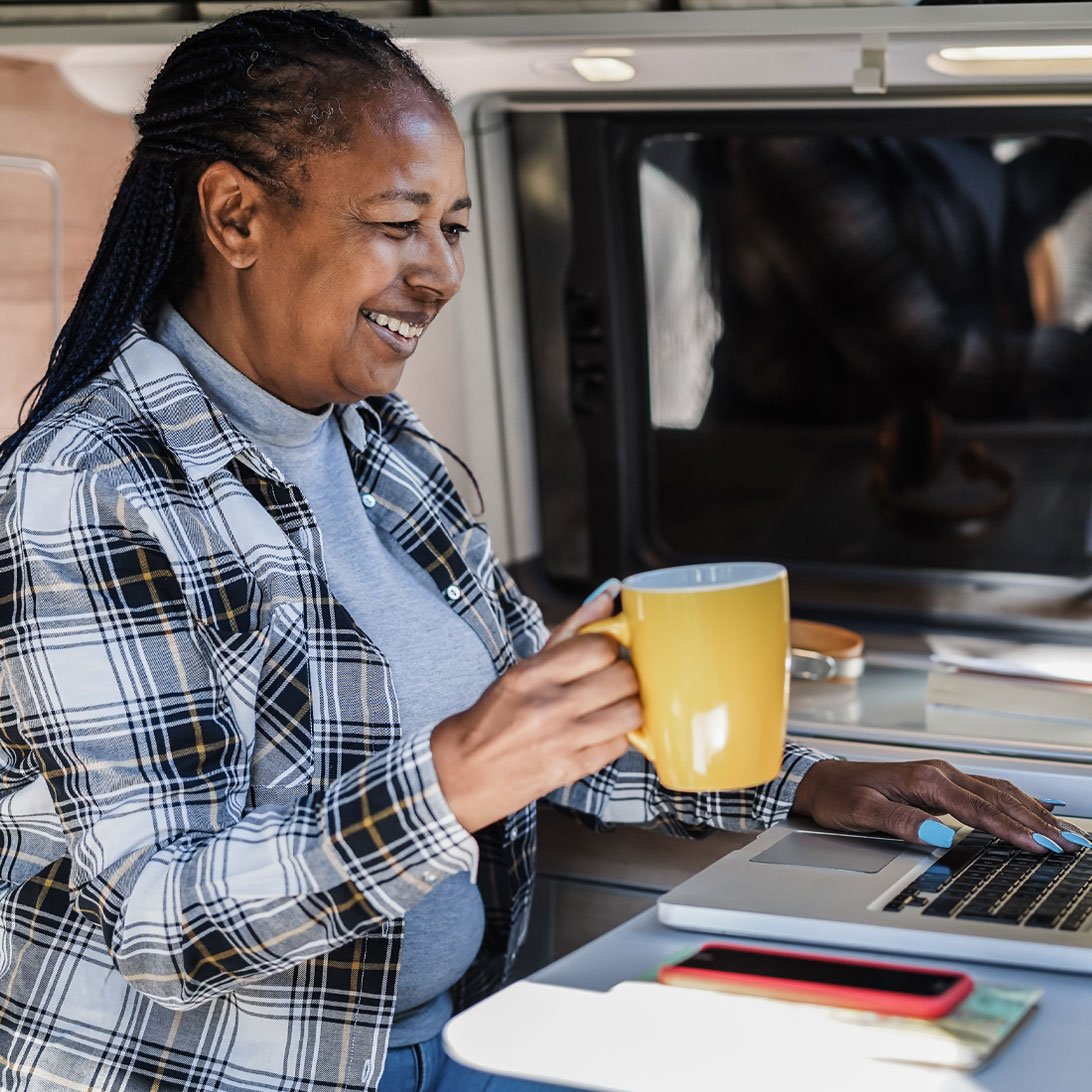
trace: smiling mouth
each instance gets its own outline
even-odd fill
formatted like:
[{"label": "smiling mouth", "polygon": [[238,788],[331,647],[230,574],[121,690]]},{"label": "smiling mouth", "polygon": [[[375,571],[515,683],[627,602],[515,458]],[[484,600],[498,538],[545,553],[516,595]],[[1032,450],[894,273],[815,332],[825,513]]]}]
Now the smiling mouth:
[{"label": "smiling mouth", "polygon": [[425,326],[411,324],[395,317],[374,311],[362,310],[361,313],[372,323],[384,329],[390,334],[407,343],[414,343],[425,330]]}]

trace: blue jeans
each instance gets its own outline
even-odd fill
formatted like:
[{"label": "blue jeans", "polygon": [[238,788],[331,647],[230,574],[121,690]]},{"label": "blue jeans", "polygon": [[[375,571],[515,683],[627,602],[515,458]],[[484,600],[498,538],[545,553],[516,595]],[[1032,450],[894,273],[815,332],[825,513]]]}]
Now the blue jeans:
[{"label": "blue jeans", "polygon": [[558,1092],[558,1085],[547,1085],[533,1081],[494,1075],[464,1067],[448,1057],[444,1052],[440,1034],[421,1043],[391,1049],[387,1055],[384,1071],[379,1087],[379,1092]]}]

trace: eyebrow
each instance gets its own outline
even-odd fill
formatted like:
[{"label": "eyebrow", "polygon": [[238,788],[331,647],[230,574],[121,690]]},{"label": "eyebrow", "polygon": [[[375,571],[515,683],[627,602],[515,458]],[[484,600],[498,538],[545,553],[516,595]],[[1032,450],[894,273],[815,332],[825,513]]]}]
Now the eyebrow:
[{"label": "eyebrow", "polygon": [[[426,207],[432,203],[432,197],[428,192],[396,189],[375,194],[367,199],[367,203],[373,203],[383,201],[406,201],[420,207]],[[469,196],[463,196],[455,201],[448,211],[454,212],[472,208],[472,203]]]}]

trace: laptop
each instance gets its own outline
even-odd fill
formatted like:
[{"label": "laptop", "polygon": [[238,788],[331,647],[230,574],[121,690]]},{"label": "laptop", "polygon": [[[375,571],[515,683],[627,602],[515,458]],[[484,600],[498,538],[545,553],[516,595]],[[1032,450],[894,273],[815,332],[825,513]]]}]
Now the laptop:
[{"label": "laptop", "polygon": [[[1082,849],[1074,854],[1037,856],[1017,849],[983,832],[962,826],[949,850],[926,850],[889,837],[835,833],[792,818],[768,830],[658,899],[658,920],[673,928],[767,940],[842,946],[893,953],[1017,965],[1073,972],[1092,972],[1092,850]],[[1092,819],[1065,819],[1088,835],[1092,830]]]}]

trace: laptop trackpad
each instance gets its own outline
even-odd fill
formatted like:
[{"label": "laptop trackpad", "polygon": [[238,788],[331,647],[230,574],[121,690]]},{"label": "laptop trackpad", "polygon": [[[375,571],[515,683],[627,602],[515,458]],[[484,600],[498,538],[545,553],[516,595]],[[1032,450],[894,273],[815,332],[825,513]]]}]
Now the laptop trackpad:
[{"label": "laptop trackpad", "polygon": [[794,831],[751,859],[755,862],[852,871],[866,873],[877,873],[907,849],[905,843],[883,839]]}]

